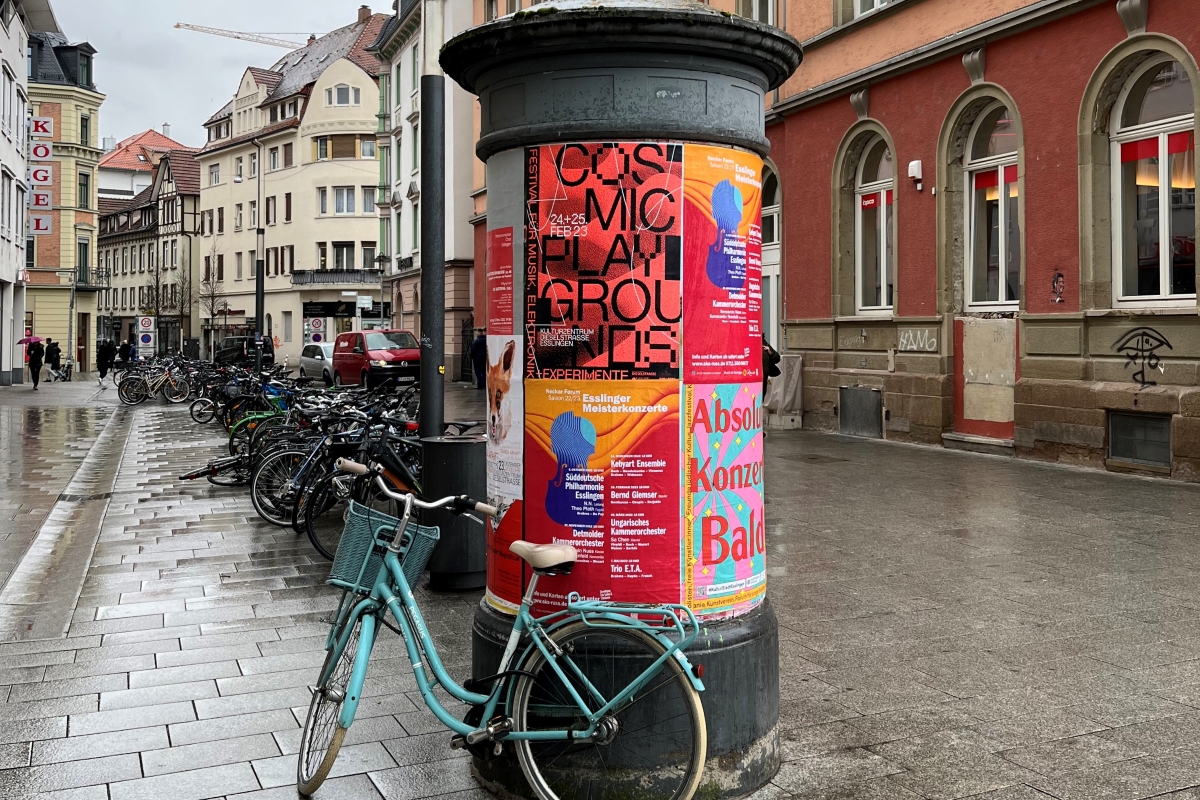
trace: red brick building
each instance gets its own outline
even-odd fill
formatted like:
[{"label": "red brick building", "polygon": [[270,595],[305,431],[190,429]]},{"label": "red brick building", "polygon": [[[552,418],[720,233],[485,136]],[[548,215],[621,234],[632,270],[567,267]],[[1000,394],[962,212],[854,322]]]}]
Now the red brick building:
[{"label": "red brick building", "polygon": [[1200,28],[1195,0],[992,0],[964,4],[933,0],[792,0],[784,8],[748,7],[743,12],[783,26],[805,43],[806,61],[767,111],[767,131],[781,185],[782,302],[779,329],[787,351],[803,355],[805,427],[837,430],[878,412],[883,437],[1200,480],[1200,333],[1196,289],[1196,107],[1200,100]]}]

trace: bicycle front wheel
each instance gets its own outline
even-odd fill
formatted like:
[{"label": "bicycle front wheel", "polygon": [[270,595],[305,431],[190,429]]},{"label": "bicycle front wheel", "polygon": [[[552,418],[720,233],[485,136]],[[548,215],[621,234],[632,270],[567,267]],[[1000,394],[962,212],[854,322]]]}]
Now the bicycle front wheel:
[{"label": "bicycle front wheel", "polygon": [[184,378],[178,377],[171,375],[167,380],[163,386],[162,391],[165,399],[172,404],[178,404],[186,401],[190,395],[190,386]]},{"label": "bicycle front wheel", "polygon": [[139,376],[131,376],[122,380],[118,386],[118,396],[121,402],[127,405],[137,405],[147,399],[148,395],[148,389],[145,381]]},{"label": "bicycle front wheel", "polygon": [[[703,772],[707,742],[705,719],[699,696],[677,659],[669,658],[644,685],[602,719],[596,736],[587,740],[553,741],[512,740],[523,772],[538,796],[545,800],[598,800],[637,797],[689,800],[697,790]],[[634,628],[614,626],[590,626],[576,621],[553,633],[553,639],[563,652],[557,661],[575,691],[594,711],[603,705],[589,690],[587,683],[606,701],[618,695],[666,651],[652,635]],[[585,730],[589,723],[565,685],[536,648],[522,666],[514,688],[512,713],[515,731]]]},{"label": "bicycle front wheel", "polygon": [[348,729],[340,726],[338,720],[342,704],[350,688],[351,675],[361,635],[363,615],[348,622],[352,627],[345,645],[340,651],[336,645],[344,634],[345,620],[335,632],[333,645],[328,652],[321,670],[321,679],[315,687],[302,733],[297,768],[297,788],[300,794],[306,797],[317,791],[324,781],[333,765]]}]

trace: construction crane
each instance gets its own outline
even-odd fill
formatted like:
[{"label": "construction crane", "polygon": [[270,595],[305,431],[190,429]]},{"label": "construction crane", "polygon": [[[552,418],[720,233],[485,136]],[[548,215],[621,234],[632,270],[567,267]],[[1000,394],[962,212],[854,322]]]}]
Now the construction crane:
[{"label": "construction crane", "polygon": [[305,44],[252,33],[241,32],[182,23],[177,23],[173,26],[177,29],[182,29],[256,43],[285,48],[291,50],[305,47]]}]

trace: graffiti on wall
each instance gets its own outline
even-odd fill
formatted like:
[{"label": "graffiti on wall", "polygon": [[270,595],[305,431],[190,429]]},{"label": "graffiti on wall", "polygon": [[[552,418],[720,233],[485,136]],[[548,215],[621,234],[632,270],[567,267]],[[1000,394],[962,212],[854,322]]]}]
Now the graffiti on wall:
[{"label": "graffiti on wall", "polygon": [[1162,374],[1163,369],[1158,351],[1162,348],[1173,349],[1170,343],[1163,334],[1152,328],[1146,327],[1138,327],[1127,332],[1116,341],[1113,346],[1116,352],[1126,355],[1126,367],[1133,366],[1137,367],[1131,377],[1143,388],[1156,385],[1156,381],[1147,378],[1147,369],[1152,371],[1156,369]]},{"label": "graffiti on wall", "polygon": [[1057,271],[1053,274],[1051,287],[1053,303],[1064,303],[1063,296],[1065,288],[1065,277],[1062,272]]},{"label": "graffiti on wall", "polygon": [[899,352],[936,352],[938,347],[936,331],[929,329],[907,329],[900,332],[898,344]]}]

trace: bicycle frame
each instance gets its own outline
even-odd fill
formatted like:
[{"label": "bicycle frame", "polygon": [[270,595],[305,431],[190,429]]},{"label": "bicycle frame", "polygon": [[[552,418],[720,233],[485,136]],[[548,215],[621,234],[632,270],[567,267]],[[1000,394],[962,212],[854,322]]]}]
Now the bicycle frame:
[{"label": "bicycle frame", "polygon": [[[679,605],[650,606],[583,601],[576,592],[569,595],[567,608],[538,618],[529,613],[539,576],[535,574],[520,607],[498,673],[509,670],[522,635],[528,632],[531,640],[518,663],[523,663],[535,647],[568,691],[588,725],[584,730],[505,731],[504,738],[543,741],[591,738],[604,717],[652,680],[669,658],[677,659],[698,691],[703,691],[703,683],[696,677],[683,651],[698,636],[698,623],[689,608]],[[493,719],[502,697],[509,693],[509,679],[497,679],[488,695],[469,691],[455,682],[444,667],[402,569],[397,550],[389,546],[370,594],[347,607],[342,637],[334,642],[335,625],[326,644],[340,654],[346,645],[358,617],[363,622],[351,675],[337,724],[348,728],[355,716],[377,630],[377,615],[386,608],[399,624],[419,690],[429,710],[452,731],[463,736],[478,730],[451,714],[432,691],[439,685],[454,698],[467,704],[484,706],[482,721]],[[594,627],[629,627],[649,633],[664,646],[664,653],[614,697],[604,698],[569,657],[560,661],[562,650],[547,643],[558,628],[577,620]],[[587,691],[595,711],[576,690],[568,672]],[[630,614],[661,618],[665,624],[653,626]],[[398,529],[404,530],[411,515],[411,499]],[[678,634],[678,642],[663,634],[666,629]],[[426,675],[426,664],[433,676]],[[341,607],[337,619],[343,619]]]}]

